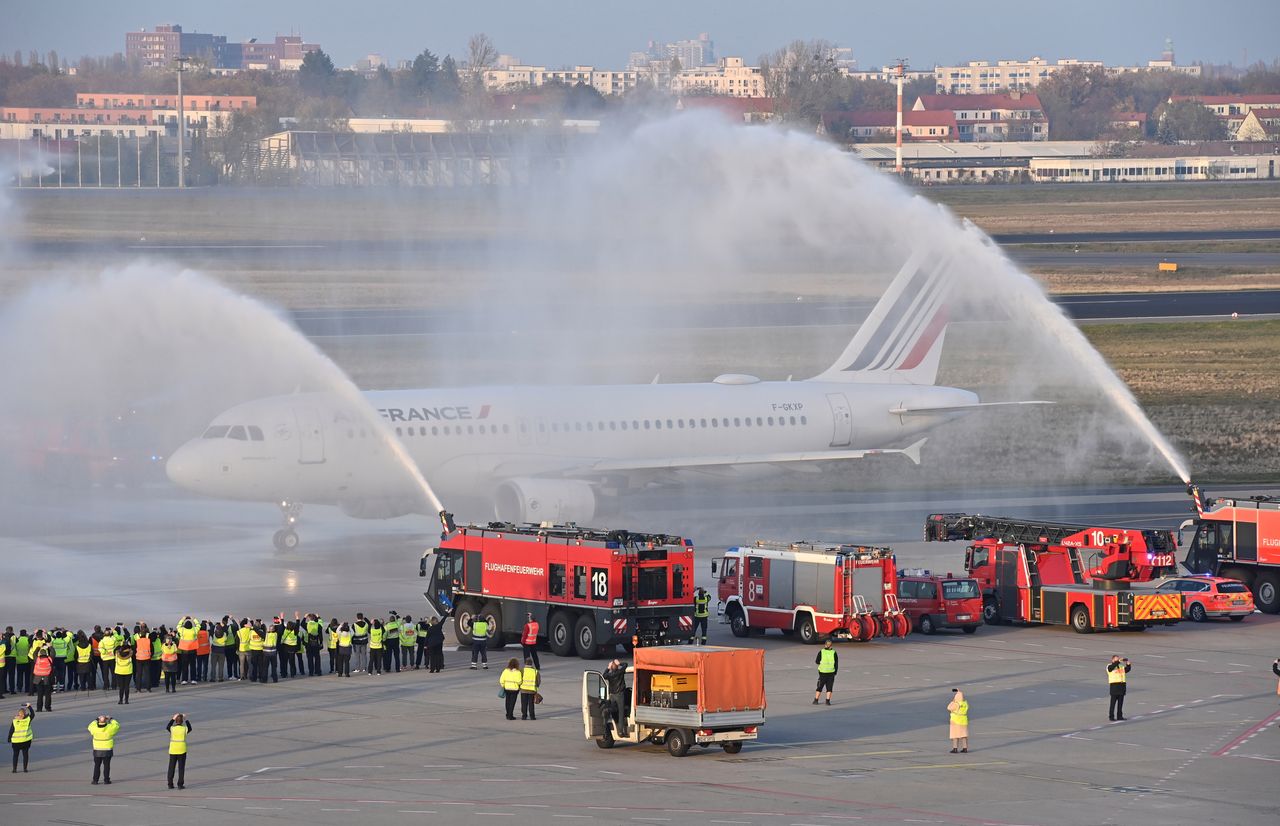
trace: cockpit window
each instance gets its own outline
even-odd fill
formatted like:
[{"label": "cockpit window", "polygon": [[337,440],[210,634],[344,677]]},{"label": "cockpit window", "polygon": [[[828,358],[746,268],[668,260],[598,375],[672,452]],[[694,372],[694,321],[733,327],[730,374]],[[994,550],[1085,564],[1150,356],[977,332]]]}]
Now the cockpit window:
[{"label": "cockpit window", "polygon": [[230,429],[230,426],[220,425],[215,425],[208,428],[203,435],[203,438],[208,439],[213,439],[224,438]]},{"label": "cockpit window", "polygon": [[247,428],[251,441],[263,441],[264,439],[263,432],[261,428],[257,426],[248,426]]},{"label": "cockpit window", "polygon": [[247,435],[244,426],[232,426],[227,435],[228,438],[244,441],[247,441]]}]

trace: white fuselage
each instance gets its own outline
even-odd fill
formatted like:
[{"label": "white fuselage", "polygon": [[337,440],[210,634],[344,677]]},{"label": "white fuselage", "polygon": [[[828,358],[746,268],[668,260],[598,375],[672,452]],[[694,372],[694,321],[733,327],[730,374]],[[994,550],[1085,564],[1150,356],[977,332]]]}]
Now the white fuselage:
[{"label": "white fuselage", "polygon": [[[528,477],[573,478],[597,483],[628,479],[645,481],[671,474],[700,457],[743,457],[745,465],[762,455],[892,448],[958,414],[956,410],[905,417],[889,412],[902,407],[964,407],[978,402],[973,392],[949,387],[816,381],[766,382],[549,387],[489,387],[364,392],[367,406],[330,394],[300,394],[250,401],[218,415],[203,438],[193,439],[176,452],[168,464],[170,477],[181,486],[220,498],[342,505],[355,514],[373,516],[433,510],[385,441],[384,434],[392,437],[447,503],[450,496],[490,498],[503,480]],[[720,463],[716,470],[732,471],[733,463]]]}]

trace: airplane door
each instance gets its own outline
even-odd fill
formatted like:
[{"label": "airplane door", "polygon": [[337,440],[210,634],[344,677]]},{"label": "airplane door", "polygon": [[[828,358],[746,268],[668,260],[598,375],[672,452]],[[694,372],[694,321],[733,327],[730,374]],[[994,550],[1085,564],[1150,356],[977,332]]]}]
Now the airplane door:
[{"label": "airplane door", "polygon": [[299,464],[317,464],[325,462],[325,452],[322,423],[319,413],[315,408],[294,408],[299,434]]},{"label": "airplane door", "polygon": [[836,447],[850,446],[852,438],[852,427],[850,407],[844,394],[828,394],[827,397],[833,414],[833,435],[830,447]]}]

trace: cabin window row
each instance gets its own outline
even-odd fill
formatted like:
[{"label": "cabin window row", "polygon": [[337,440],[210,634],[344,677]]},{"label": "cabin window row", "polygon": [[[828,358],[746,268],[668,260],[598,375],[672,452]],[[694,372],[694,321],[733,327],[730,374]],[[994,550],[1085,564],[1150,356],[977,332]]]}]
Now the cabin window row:
[{"label": "cabin window row", "polygon": [[[753,427],[782,427],[807,425],[807,416],[736,417],[710,418],[625,420],[537,423],[536,428],[539,433],[568,433],[655,430],[711,429]],[[513,431],[510,425],[455,425],[406,427],[398,426],[394,430],[398,437],[427,436],[454,435],[508,435]],[[520,434],[528,434],[534,429],[530,425],[521,423],[518,427]],[[354,435],[352,431],[348,431],[349,438]]]}]

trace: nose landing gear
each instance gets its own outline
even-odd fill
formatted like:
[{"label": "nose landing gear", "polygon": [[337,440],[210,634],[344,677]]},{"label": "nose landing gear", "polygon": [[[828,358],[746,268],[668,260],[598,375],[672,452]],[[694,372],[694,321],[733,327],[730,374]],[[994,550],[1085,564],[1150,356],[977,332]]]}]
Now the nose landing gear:
[{"label": "nose landing gear", "polygon": [[295,528],[302,509],[302,504],[285,501],[280,503],[285,526],[273,534],[273,544],[278,551],[291,551],[298,547],[300,540]]}]

